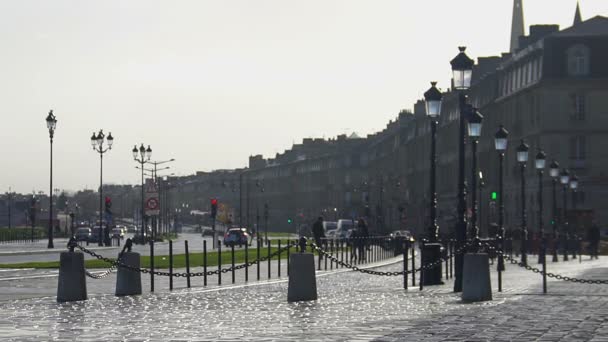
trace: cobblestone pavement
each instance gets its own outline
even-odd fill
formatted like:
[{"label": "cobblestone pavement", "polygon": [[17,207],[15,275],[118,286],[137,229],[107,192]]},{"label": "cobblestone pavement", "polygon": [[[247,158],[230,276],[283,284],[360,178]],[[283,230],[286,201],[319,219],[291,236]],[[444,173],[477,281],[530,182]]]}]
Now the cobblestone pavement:
[{"label": "cobblestone pavement", "polygon": [[[453,283],[449,279],[445,285],[404,291],[402,277],[383,277],[351,272],[320,274],[317,280],[319,300],[310,302],[286,303],[287,285],[285,279],[242,286],[203,287],[148,293],[141,296],[117,298],[111,295],[91,295],[88,301],[58,304],[54,296],[38,298],[16,299],[0,302],[0,339],[8,341],[34,341],[45,340],[68,341],[204,341],[208,340],[337,341],[377,340],[382,341],[534,341],[608,341],[608,285],[591,285],[549,281],[549,294],[542,295],[540,276],[514,265],[507,265],[508,270],[504,274],[504,293],[494,292],[494,301],[464,305],[451,290]],[[579,275],[587,278],[608,279],[607,256],[597,261],[548,263],[548,271],[570,276]],[[377,268],[384,271],[398,271],[403,266],[399,263]],[[492,271],[492,288],[496,291],[496,274]]]}]

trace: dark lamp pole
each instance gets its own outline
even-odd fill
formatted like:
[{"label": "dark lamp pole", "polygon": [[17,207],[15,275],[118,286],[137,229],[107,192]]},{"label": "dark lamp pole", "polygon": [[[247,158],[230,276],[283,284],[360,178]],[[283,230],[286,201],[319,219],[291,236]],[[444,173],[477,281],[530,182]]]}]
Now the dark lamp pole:
[{"label": "dark lamp pole", "polygon": [[140,236],[142,245],[145,241],[144,237],[145,233],[145,225],[146,223],[144,218],[145,216],[144,191],[144,164],[148,163],[151,157],[152,151],[149,144],[147,150],[142,143],[139,149],[135,145],[132,151],[133,156],[134,160],[140,164],[141,172],[141,229]]},{"label": "dark lamp pole", "polygon": [[552,262],[558,262],[558,250],[559,236],[557,226],[557,186],[559,174],[559,164],[554,159],[550,165],[550,175],[552,179],[552,217],[553,239],[554,240],[553,247],[553,253]]},{"label": "dark lamp pole", "polygon": [[[467,106],[467,98],[465,92],[470,88],[472,71],[474,61],[465,54],[466,47],[459,47],[459,54],[450,62],[453,74],[453,88],[459,91],[459,132],[458,139],[459,153],[458,176],[458,214],[456,226],[456,250],[461,250],[466,240],[466,230],[467,226],[466,213],[466,192],[465,169],[465,133]],[[464,253],[457,253],[455,257],[455,273],[454,292],[462,292],[462,287],[463,265],[464,257]]]},{"label": "dark lamp pole", "polygon": [[[576,211],[577,200],[576,195],[578,187],[578,183],[579,179],[574,173],[570,179],[569,185],[572,192],[572,209]],[[578,239],[577,228],[577,222],[575,221],[572,225],[571,231],[572,231],[571,237],[572,243],[572,258],[576,260],[576,254]]]},{"label": "dark lamp pole", "polygon": [[[104,246],[104,240],[106,245],[109,246],[110,242],[109,237],[109,226],[110,222],[106,222],[105,234],[104,235],[103,220],[103,154],[112,148],[113,142],[113,138],[111,133],[106,137],[101,129],[98,134],[93,133],[90,139],[93,150],[99,153],[100,157],[100,175],[99,198],[99,227],[98,246]],[[107,142],[107,148],[104,148],[104,143]]]},{"label": "dark lamp pole", "polygon": [[430,173],[430,219],[431,223],[428,232],[428,236],[429,242],[435,243],[438,239],[439,233],[439,228],[436,217],[437,209],[436,178],[436,138],[437,118],[439,115],[441,110],[442,96],[441,92],[436,87],[436,82],[431,82],[431,88],[424,93],[426,112],[431,119],[431,150]]},{"label": "dark lamp pole", "polygon": [[[498,214],[498,244],[501,252],[499,255],[498,264],[498,268],[500,271],[504,270],[504,261],[503,257],[505,236],[504,221],[504,204],[503,200],[504,176],[504,157],[508,144],[508,131],[501,125],[495,135],[495,148],[498,152],[499,158],[499,174],[498,178],[499,182],[498,199],[498,205],[499,209]],[[501,281],[502,273],[498,271],[499,281],[499,286],[501,286]],[[501,287],[498,291],[502,291]]]},{"label": "dark lamp pole", "polygon": [[538,254],[538,263],[542,264],[544,260],[545,256],[546,244],[546,240],[544,230],[543,213],[544,215],[543,206],[543,174],[546,163],[546,155],[541,149],[537,154],[535,160],[535,167],[538,172],[539,182],[538,197],[539,215],[538,220],[539,218],[539,237],[542,245],[542,247]]},{"label": "dark lamp pole", "polygon": [[522,139],[520,144],[517,149],[517,160],[520,164],[521,176],[521,261],[523,265],[527,265],[527,245],[528,233],[527,229],[526,196],[525,189],[526,185],[525,180],[525,172],[526,164],[528,160],[528,155],[529,147]]},{"label": "dark lamp pole", "polygon": [[563,260],[568,262],[568,249],[570,237],[570,233],[568,228],[567,211],[567,190],[570,179],[570,174],[567,169],[563,169],[560,175],[560,183],[562,184],[563,194],[563,213],[562,217],[563,233],[564,238],[563,241]]},{"label": "dark lamp pole", "polygon": [[49,202],[49,211],[48,234],[48,241],[47,248],[54,248],[53,237],[53,201],[53,197],[52,193],[53,187],[52,183],[53,181],[53,144],[54,132],[56,128],[57,119],[53,113],[53,110],[50,110],[48,115],[46,118],[47,127],[49,132],[50,144],[50,179]]},{"label": "dark lamp pole", "polygon": [[481,134],[483,115],[476,110],[475,108],[471,107],[471,111],[469,114],[469,118],[467,128],[469,137],[471,142],[472,152],[471,179],[471,195],[472,200],[471,205],[472,209],[471,222],[471,237],[475,242],[472,252],[477,252],[479,247],[479,228],[477,222],[477,150],[478,140]]}]

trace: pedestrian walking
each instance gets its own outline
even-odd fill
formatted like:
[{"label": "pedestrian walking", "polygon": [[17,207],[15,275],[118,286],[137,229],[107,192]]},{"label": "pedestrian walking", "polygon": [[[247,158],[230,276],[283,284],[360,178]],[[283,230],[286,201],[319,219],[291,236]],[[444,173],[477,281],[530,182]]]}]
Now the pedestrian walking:
[{"label": "pedestrian walking", "polygon": [[[350,259],[352,263],[353,259],[356,263],[357,262],[357,258],[359,241],[359,234],[357,229],[353,228],[350,233],[350,236],[348,236],[350,246],[351,250],[351,257]],[[361,256],[359,252],[359,261]]]},{"label": "pedestrian walking", "polygon": [[313,235],[316,245],[321,248],[322,246],[323,239],[326,237],[323,225],[323,217],[321,216],[320,215],[313,225],[312,230]]},{"label": "pedestrian walking", "polygon": [[358,239],[358,243],[359,257],[361,261],[365,261],[366,259],[366,255],[365,251],[367,244],[367,240],[369,237],[369,233],[367,225],[364,219],[360,218],[358,221],[356,230],[357,232]]}]

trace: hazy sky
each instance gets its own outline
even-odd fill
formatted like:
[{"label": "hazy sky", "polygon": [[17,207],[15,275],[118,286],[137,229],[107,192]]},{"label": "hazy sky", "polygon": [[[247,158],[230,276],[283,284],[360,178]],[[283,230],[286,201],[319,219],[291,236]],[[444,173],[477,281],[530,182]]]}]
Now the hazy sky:
[{"label": "hazy sky", "polygon": [[[467,45],[470,57],[496,55],[509,49],[512,0],[364,0],[278,0],[158,1],[100,0],[96,1],[0,0],[0,81],[1,145],[0,193],[12,189],[19,192],[49,191],[49,141],[44,117],[53,108],[58,119],[54,148],[54,187],[61,189],[97,188],[99,181],[99,155],[90,148],[90,135],[101,128],[115,136],[114,148],[104,157],[104,183],[139,183],[139,172],[130,152],[134,144],[151,144],[155,160],[176,159],[170,170],[180,176],[208,170],[246,166],[248,155],[274,156],[305,137],[330,137],[354,131],[362,135],[380,130],[404,108],[410,108],[435,79],[443,89],[449,84],[450,72],[449,60],[457,54],[457,45]],[[526,31],[531,24],[558,24],[564,29],[572,24],[576,0],[523,0]],[[583,19],[608,14],[608,0],[580,0]]]}]

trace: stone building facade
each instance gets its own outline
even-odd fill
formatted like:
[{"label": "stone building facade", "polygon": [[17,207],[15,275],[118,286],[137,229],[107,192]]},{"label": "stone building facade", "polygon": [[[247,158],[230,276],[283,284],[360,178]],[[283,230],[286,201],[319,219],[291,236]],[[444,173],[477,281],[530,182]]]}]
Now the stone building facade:
[{"label": "stone building facade", "polygon": [[[478,58],[473,71],[473,84],[468,93],[469,100],[484,116],[483,129],[478,148],[478,164],[484,185],[479,194],[480,227],[483,234],[489,234],[489,228],[497,219],[496,205],[489,194],[498,191],[498,155],[494,148],[494,135],[501,123],[510,133],[505,162],[505,224],[508,229],[517,229],[521,221],[520,167],[516,160],[515,148],[523,138],[530,146],[530,158],[525,170],[528,229],[533,234],[538,228],[538,175],[534,167],[534,157],[540,148],[547,153],[547,165],[554,159],[580,178],[580,190],[574,195],[568,190],[568,219],[581,233],[594,217],[602,224],[608,223],[608,204],[602,199],[608,192],[608,64],[608,18],[597,16],[560,31],[557,25],[531,25],[529,36],[520,36],[517,49],[499,56]],[[306,139],[274,158],[250,157],[248,168],[199,173],[186,177],[170,177],[170,195],[178,204],[208,210],[209,198],[218,198],[231,212],[232,223],[259,229],[264,228],[264,205],[268,206],[268,225],[270,230],[295,231],[300,224],[312,222],[319,215],[331,219],[367,217],[373,232],[383,233],[396,229],[408,229],[420,236],[429,224],[430,121],[425,114],[423,101],[418,101],[412,111],[403,111],[380,132],[364,137],[342,135],[334,139]],[[451,235],[457,215],[458,128],[459,124],[458,93],[446,89],[437,134],[437,174],[438,216],[441,234]],[[552,215],[551,180],[545,168],[543,200],[544,204],[543,216],[546,230],[550,231]],[[469,143],[466,147],[467,182],[471,182],[471,152]],[[557,200],[558,216],[563,214],[561,186]],[[577,208],[572,208],[572,199],[577,201]]]}]

